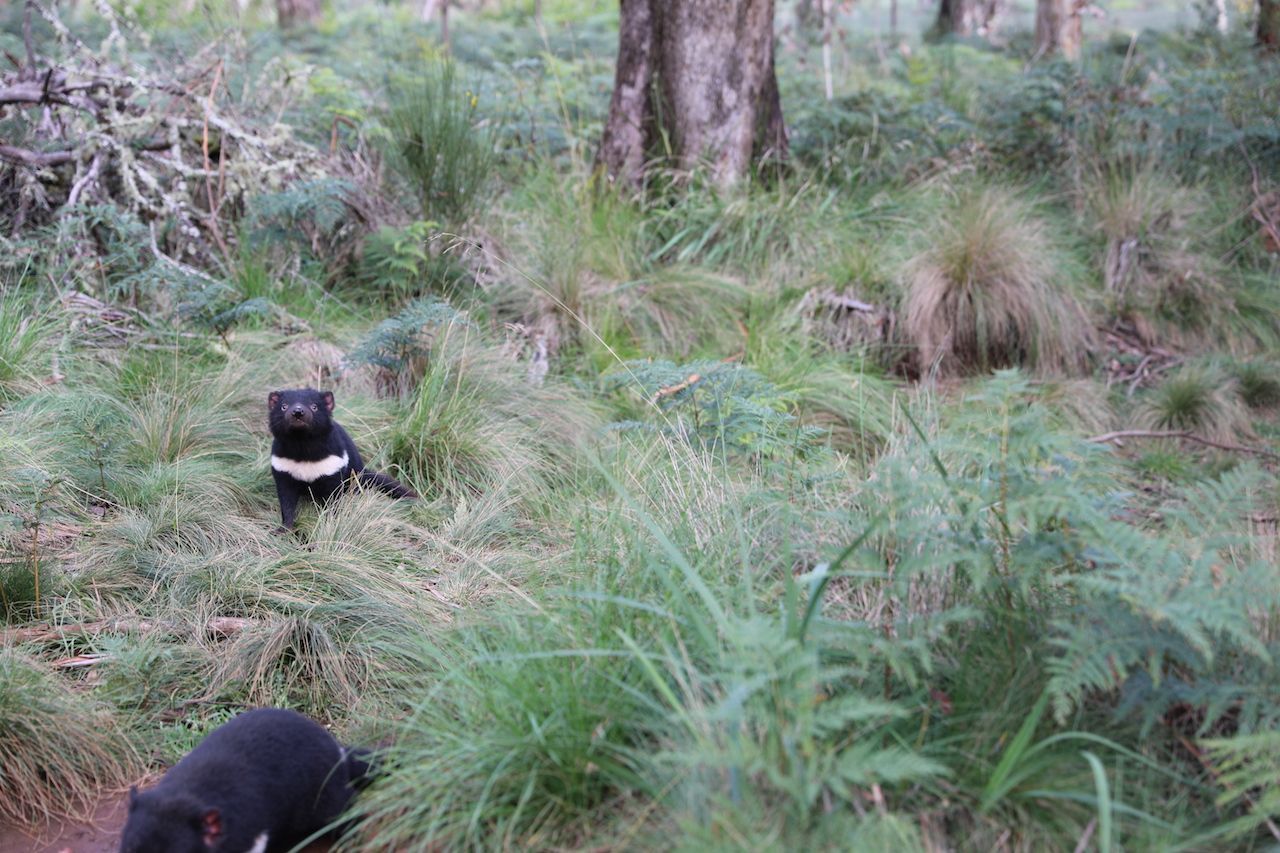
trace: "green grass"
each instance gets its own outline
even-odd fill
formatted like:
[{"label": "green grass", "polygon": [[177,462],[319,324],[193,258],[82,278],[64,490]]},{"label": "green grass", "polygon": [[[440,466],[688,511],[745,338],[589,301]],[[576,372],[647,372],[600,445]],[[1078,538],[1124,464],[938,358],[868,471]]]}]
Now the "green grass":
[{"label": "green grass", "polygon": [[[617,11],[546,0],[540,29],[526,0],[453,11],[451,60],[406,5],[332,10],[320,28],[280,38],[251,6],[242,60],[224,63],[218,114],[309,145],[264,173],[231,133],[210,140],[228,202],[211,213],[201,175],[193,222],[215,217],[228,250],[180,257],[203,275],[182,274],[151,251],[173,247],[164,214],[106,206],[12,217],[46,173],[1,180],[0,322],[0,821],[40,827],[177,760],[213,728],[249,705],[292,706],[321,720],[346,741],[380,747],[389,772],[361,796],[348,849],[1199,849],[1270,844],[1265,813],[1275,730],[1276,474],[1269,457],[1134,437],[1117,446],[1086,439],[1125,429],[1188,431],[1217,442],[1275,450],[1280,290],[1250,204],[1274,189],[1273,70],[1238,43],[1172,32],[1091,43],[1079,67],[1033,62],[1025,33],[1003,46],[910,43],[891,51],[853,30],[833,44],[836,98],[824,98],[818,41],[780,29],[777,66],[796,159],[786,169],[720,193],[694,177],[657,173],[645,194],[614,193],[593,180],[590,161],[609,99]],[[264,403],[270,390],[304,385],[327,389],[368,464],[412,484],[422,500],[402,503],[365,489],[302,512],[295,532],[278,536]],[[229,22],[142,4],[150,46],[125,33],[133,70],[192,55]],[[93,7],[79,6],[89,44],[107,35]],[[21,15],[12,13],[0,37],[21,56]],[[40,20],[34,38],[59,56]]]},{"label": "green grass", "polygon": [[138,755],[110,708],[97,700],[81,695],[48,669],[47,664],[8,648],[0,652],[0,758],[5,769],[0,781],[0,815],[6,822],[37,824],[52,817],[86,816],[103,790],[118,787],[133,779],[139,768]]}]

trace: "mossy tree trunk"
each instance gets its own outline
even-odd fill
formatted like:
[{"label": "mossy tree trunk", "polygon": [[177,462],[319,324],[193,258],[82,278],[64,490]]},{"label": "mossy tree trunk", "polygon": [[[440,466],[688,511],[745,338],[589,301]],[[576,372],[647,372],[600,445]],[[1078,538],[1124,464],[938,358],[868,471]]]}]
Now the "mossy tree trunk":
[{"label": "mossy tree trunk", "polygon": [[1259,8],[1256,35],[1258,44],[1269,51],[1280,51],[1280,0],[1259,0]]},{"label": "mossy tree trunk", "polygon": [[322,10],[322,0],[276,0],[277,20],[281,29],[288,29],[300,26],[312,26],[319,20]]},{"label": "mossy tree trunk", "polygon": [[643,182],[646,166],[669,154],[675,167],[688,172],[705,165],[718,186],[732,185],[763,158],[784,158],[788,147],[774,68],[774,0],[622,0],[619,49],[612,100],[596,163],[611,179],[639,187]]},{"label": "mossy tree trunk", "polygon": [[1083,42],[1082,23],[1079,0],[1037,0],[1035,28],[1036,52],[1038,56],[1048,56],[1059,55],[1073,61],[1079,58]]}]

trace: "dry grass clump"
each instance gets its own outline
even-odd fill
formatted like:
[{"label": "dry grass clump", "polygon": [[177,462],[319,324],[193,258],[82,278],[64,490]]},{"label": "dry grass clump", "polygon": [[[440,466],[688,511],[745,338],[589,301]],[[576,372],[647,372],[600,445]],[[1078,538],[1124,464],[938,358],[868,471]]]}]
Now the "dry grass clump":
[{"label": "dry grass clump", "polygon": [[947,375],[981,373],[1000,367],[1024,366],[1043,374],[1069,374],[1084,369],[1093,340],[1091,325],[1079,301],[1071,293],[1072,285],[1046,227],[1031,205],[1009,190],[990,187],[964,191],[927,223],[922,232],[929,246],[908,263],[902,331],[916,353],[922,370]]},{"label": "dry grass clump", "polygon": [[36,825],[57,817],[84,814],[104,789],[119,788],[136,776],[140,763],[137,755],[110,713],[49,672],[47,667],[11,649],[0,650],[0,822]]}]

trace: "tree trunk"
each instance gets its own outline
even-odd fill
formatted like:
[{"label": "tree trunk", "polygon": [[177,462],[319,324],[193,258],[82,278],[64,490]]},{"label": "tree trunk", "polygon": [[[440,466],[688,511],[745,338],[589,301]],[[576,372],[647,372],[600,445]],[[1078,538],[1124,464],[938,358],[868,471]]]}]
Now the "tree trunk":
[{"label": "tree trunk", "polygon": [[746,174],[756,159],[786,157],[787,144],[774,68],[773,45],[774,0],[621,0],[620,40],[613,96],[596,163],[612,178],[636,186],[641,185],[649,156],[670,154],[677,168],[689,172],[705,164],[717,186],[729,186]]},{"label": "tree trunk", "polygon": [[974,35],[979,27],[979,3],[975,0],[941,0],[934,30],[937,36],[953,35],[965,37]]},{"label": "tree trunk", "polygon": [[1258,44],[1268,50],[1275,51],[1280,50],[1280,0],[1259,0],[1259,8],[1256,35]]},{"label": "tree trunk", "polygon": [[319,20],[322,9],[321,0],[276,0],[277,17],[279,28],[287,29],[299,26],[308,26],[313,25]]},{"label": "tree trunk", "polygon": [[1077,0],[1037,0],[1035,31],[1037,56],[1049,56],[1059,54],[1065,58],[1073,61],[1079,58],[1083,41],[1081,16]]}]

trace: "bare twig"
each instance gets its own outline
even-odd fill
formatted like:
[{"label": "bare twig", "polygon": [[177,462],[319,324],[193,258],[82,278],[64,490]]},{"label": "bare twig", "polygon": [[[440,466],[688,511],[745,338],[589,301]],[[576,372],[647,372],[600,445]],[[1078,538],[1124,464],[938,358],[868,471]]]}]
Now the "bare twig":
[{"label": "bare twig", "polygon": [[701,374],[694,373],[689,376],[683,381],[670,386],[660,388],[654,395],[653,402],[656,402],[666,397],[674,395],[690,387],[702,379]]},{"label": "bare twig", "polygon": [[1086,439],[1092,443],[1120,443],[1127,438],[1162,439],[1170,438],[1187,440],[1207,446],[1222,450],[1252,454],[1280,460],[1280,454],[1269,450],[1215,441],[1188,431],[1132,430],[1123,430],[1103,434]]},{"label": "bare twig", "polygon": [[17,164],[37,168],[57,166],[72,162],[75,158],[74,151],[60,151],[38,152],[6,144],[0,144],[0,160],[5,160]]}]

